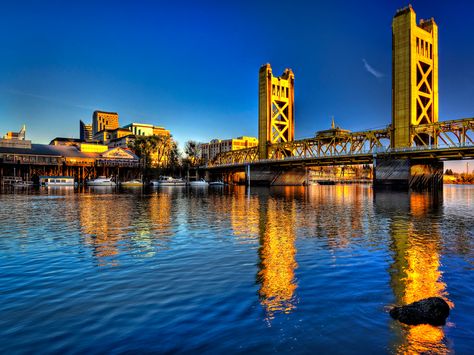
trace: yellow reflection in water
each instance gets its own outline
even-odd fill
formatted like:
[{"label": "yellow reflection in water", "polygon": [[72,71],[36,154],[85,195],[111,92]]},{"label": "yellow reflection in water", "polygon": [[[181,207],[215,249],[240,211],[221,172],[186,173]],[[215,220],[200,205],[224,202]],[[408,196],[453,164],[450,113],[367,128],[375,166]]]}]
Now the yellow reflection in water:
[{"label": "yellow reflection in water", "polygon": [[156,195],[147,200],[140,203],[135,199],[129,198],[123,198],[119,195],[84,195],[79,199],[78,206],[79,219],[84,244],[90,246],[99,266],[117,266],[118,262],[115,257],[119,255],[121,249],[133,252],[136,256],[145,257],[152,256],[155,252],[157,242],[166,242],[171,235],[171,225],[172,221],[171,210],[171,196],[166,194]]},{"label": "yellow reflection in water", "polygon": [[[119,253],[117,245],[120,238],[120,232],[124,225],[130,225],[129,213],[124,213],[123,209],[127,207],[122,205],[119,211],[113,207],[112,199],[89,195],[91,196],[84,196],[79,201],[78,207],[82,233],[84,236],[84,244],[92,246],[93,254],[98,260],[100,265],[105,265],[106,263],[104,259],[112,257]],[[116,264],[114,261],[112,265]]]},{"label": "yellow reflection in water", "polygon": [[[364,216],[369,213],[369,202],[372,201],[372,189],[364,185],[355,185],[339,184],[330,186],[315,185],[308,187],[308,210],[303,212],[307,221],[306,226],[311,229],[315,224],[317,229],[315,234],[325,236],[331,249],[345,248],[353,242],[354,238],[358,238],[367,235],[367,224],[364,220]],[[305,219],[302,224],[305,226]]]},{"label": "yellow reflection in water", "polygon": [[295,307],[295,302],[294,295],[297,285],[295,281],[296,255],[295,238],[296,240],[295,225],[296,214],[295,209],[295,201],[286,203],[280,200],[269,199],[267,205],[260,209],[260,242],[261,246],[259,252],[261,262],[258,276],[261,286],[259,292],[261,303],[266,311],[268,320],[274,319],[275,313],[281,312],[286,313],[291,312]]},{"label": "yellow reflection in water", "polygon": [[223,200],[224,205],[222,209],[228,208],[228,204],[230,203],[230,218],[233,232],[236,237],[242,241],[247,240],[255,240],[259,233],[259,221],[260,217],[259,210],[259,200],[257,196],[247,196],[243,194],[236,194],[229,200]]},{"label": "yellow reflection in water", "polygon": [[[394,271],[392,281],[394,291],[398,304],[408,304],[426,298],[436,296],[443,297],[452,305],[447,298],[446,285],[442,280],[442,274],[440,270],[440,233],[437,225],[428,223],[430,219],[427,214],[435,203],[440,201],[433,201],[433,197],[428,194],[418,194],[412,193],[409,197],[410,214],[408,218],[401,216],[394,217],[392,221],[391,230],[395,255]],[[401,325],[404,338],[402,342],[397,348],[397,353],[448,353],[443,328],[425,324],[415,326]]]}]

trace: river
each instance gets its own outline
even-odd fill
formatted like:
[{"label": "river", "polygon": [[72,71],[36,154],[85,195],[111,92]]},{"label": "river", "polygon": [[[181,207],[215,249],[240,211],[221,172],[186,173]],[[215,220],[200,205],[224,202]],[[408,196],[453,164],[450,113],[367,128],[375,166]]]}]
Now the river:
[{"label": "river", "polygon": [[[103,188],[77,190],[58,188],[5,191],[0,194],[0,353],[134,353],[138,352],[261,353],[408,353],[412,352],[469,353],[474,345],[474,186],[448,185],[441,194],[374,192],[370,185],[337,185],[329,186],[257,188],[233,187],[137,189],[119,190]],[[391,305],[408,303],[430,296],[442,296],[452,307],[446,326],[404,326],[390,318],[388,311]]]}]

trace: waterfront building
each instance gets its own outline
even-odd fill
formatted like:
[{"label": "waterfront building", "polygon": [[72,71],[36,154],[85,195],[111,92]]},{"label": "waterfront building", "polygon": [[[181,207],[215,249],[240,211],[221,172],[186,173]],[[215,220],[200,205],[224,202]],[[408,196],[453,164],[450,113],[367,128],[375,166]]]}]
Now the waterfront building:
[{"label": "waterfront building", "polygon": [[224,140],[216,139],[212,140],[208,143],[203,143],[201,146],[201,158],[205,161],[211,160],[218,154],[224,152],[243,149],[254,147],[258,145],[258,139],[255,137],[242,136],[240,137]]},{"label": "waterfront building", "polygon": [[122,128],[127,129],[133,134],[136,136],[150,136],[154,135],[161,136],[169,136],[170,134],[169,130],[167,130],[163,127],[155,126],[151,124],[135,123],[131,123],[127,125]]},{"label": "waterfront building", "polygon": [[114,129],[105,129],[98,132],[94,134],[93,139],[103,144],[108,145],[111,140],[115,140],[132,134],[128,129],[122,128],[118,128]]},{"label": "waterfront building", "polygon": [[85,141],[90,141],[93,139],[93,135],[92,124],[87,124],[80,120],[80,140]]},{"label": "waterfront building", "polygon": [[83,140],[81,139],[73,138],[57,137],[52,140],[51,140],[49,144],[52,145],[60,145],[71,146],[75,146],[83,142]]},{"label": "waterfront building", "polygon": [[7,132],[0,141],[0,147],[23,148],[31,148],[31,142],[30,140],[26,140],[26,127],[24,124],[19,132]]},{"label": "waterfront building", "polygon": [[92,131],[93,137],[97,133],[103,130],[111,130],[119,128],[119,118],[118,113],[112,112],[98,111],[98,110],[93,113],[92,127]]},{"label": "waterfront building", "polygon": [[8,139],[2,139],[0,143],[6,140],[10,144],[0,144],[0,182],[11,176],[27,179],[35,177],[52,175],[59,176],[73,176],[80,181],[100,175],[106,176],[124,174],[138,170],[140,166],[139,158],[130,150],[118,147],[110,148],[106,145],[83,142],[78,140],[57,138],[53,140],[51,145],[43,144],[33,144],[29,141],[17,138],[23,135],[10,134]]},{"label": "waterfront building", "polygon": [[128,134],[130,135],[123,136],[119,138],[113,138],[108,142],[108,146],[111,148],[116,147],[126,148],[130,147],[133,143],[137,137],[133,134]]}]

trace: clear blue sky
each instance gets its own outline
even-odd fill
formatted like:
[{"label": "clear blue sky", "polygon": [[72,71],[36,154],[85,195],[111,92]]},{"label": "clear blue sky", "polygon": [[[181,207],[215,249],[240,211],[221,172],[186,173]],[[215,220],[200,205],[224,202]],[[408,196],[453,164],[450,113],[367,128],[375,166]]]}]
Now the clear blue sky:
[{"label": "clear blue sky", "polygon": [[[295,72],[296,118],[296,138],[311,137],[315,131],[327,128],[333,115],[339,126],[353,130],[382,127],[390,123],[391,105],[391,20],[397,9],[408,5],[405,1],[190,1],[3,1],[0,7],[0,133],[18,129],[24,122],[27,126],[27,136],[34,141],[47,143],[56,136],[78,137],[78,120],[90,121],[95,109],[118,112],[122,126],[132,121],[162,125],[169,129],[181,144],[190,139],[201,141],[245,135],[257,135],[257,88],[259,67],[268,61],[278,75],[288,66]],[[434,17],[439,26],[440,120],[474,116],[474,5],[471,1],[413,1],[412,5],[420,18]]]}]

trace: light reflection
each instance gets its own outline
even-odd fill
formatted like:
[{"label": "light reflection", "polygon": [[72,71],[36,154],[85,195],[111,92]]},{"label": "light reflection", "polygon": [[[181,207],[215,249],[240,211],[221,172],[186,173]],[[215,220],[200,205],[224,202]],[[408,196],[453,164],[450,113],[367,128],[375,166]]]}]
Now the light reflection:
[{"label": "light reflection", "polygon": [[311,209],[304,213],[308,216],[312,216],[311,220],[306,220],[308,228],[316,225],[315,235],[327,237],[328,245],[333,249],[337,249],[344,248],[350,245],[355,238],[359,238],[367,235],[367,223],[364,222],[364,216],[368,214],[369,204],[367,202],[372,200],[372,189],[364,185],[355,185],[340,184],[332,186],[327,186],[313,185],[308,188],[308,203]]},{"label": "light reflection", "polygon": [[260,209],[260,247],[259,251],[260,263],[260,270],[258,274],[258,279],[261,286],[259,291],[260,301],[266,312],[267,321],[271,321],[277,313],[290,313],[295,307],[295,291],[297,287],[295,276],[295,270],[297,266],[296,259],[296,251],[295,242],[296,238],[295,225],[296,219],[295,202],[294,200],[286,202],[280,200],[269,199],[266,203],[264,201]]},{"label": "light reflection", "polygon": [[[446,284],[442,281],[442,274],[440,270],[440,258],[441,238],[439,228],[436,222],[436,210],[441,202],[437,196],[426,193],[396,194],[391,193],[388,198],[384,198],[383,194],[377,194],[376,198],[378,206],[391,209],[392,215],[390,229],[394,259],[391,270],[392,289],[395,295],[397,304],[404,305],[426,298],[436,296],[443,297],[452,307],[453,305],[447,298]],[[443,328],[425,324],[413,326],[394,323],[394,327],[400,327],[402,337],[395,346],[396,352],[404,354],[434,352],[442,354],[449,352]]]},{"label": "light reflection", "polygon": [[258,238],[259,234],[259,221],[260,217],[259,210],[260,206],[258,196],[247,196],[243,194],[236,194],[228,201],[227,199],[221,200],[225,206],[221,206],[224,211],[230,202],[230,217],[233,233],[241,242],[246,241],[250,242]]},{"label": "light reflection", "polygon": [[153,256],[158,248],[164,248],[172,235],[171,195],[167,194],[155,195],[140,201],[139,196],[135,198],[124,197],[114,194],[105,194],[101,196],[93,194],[84,194],[78,201],[78,212],[83,243],[92,248],[92,254],[97,261],[98,266],[119,266],[118,258],[121,252],[126,251],[133,256],[143,258]]}]

